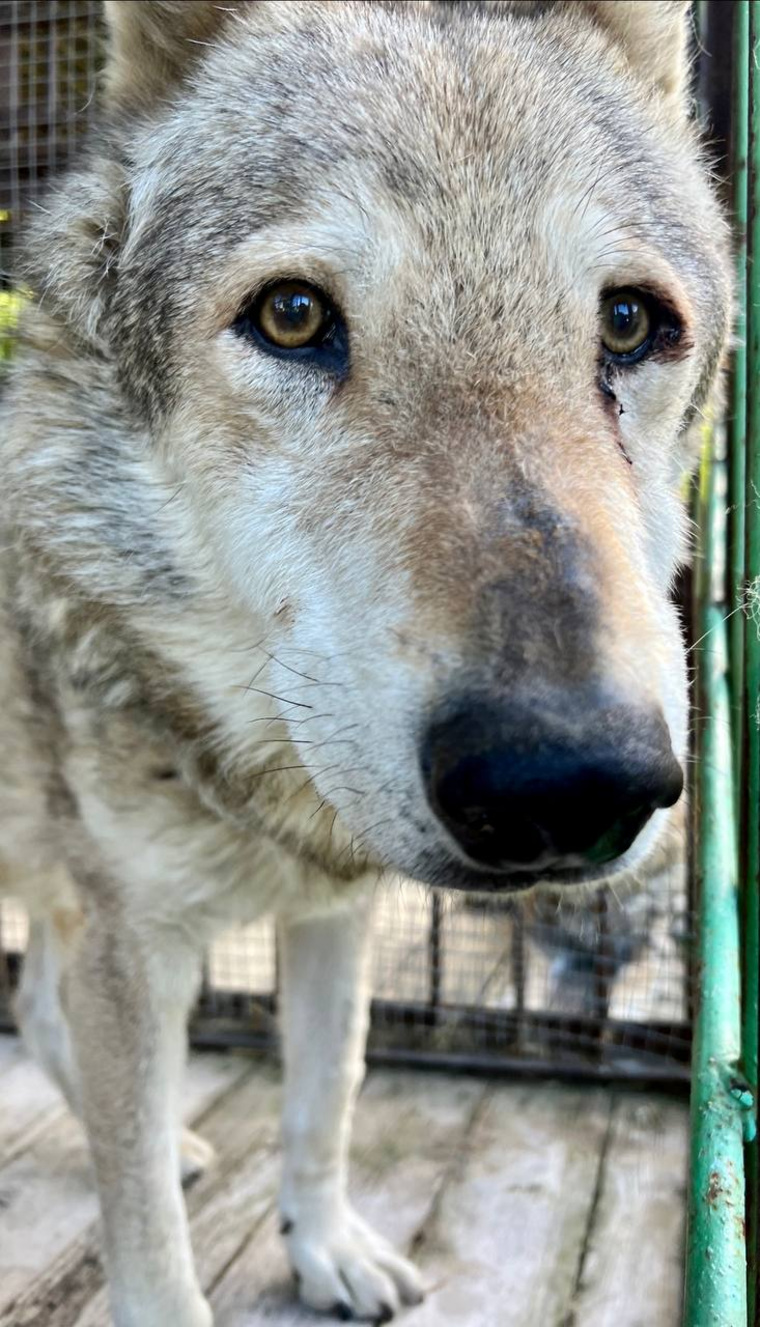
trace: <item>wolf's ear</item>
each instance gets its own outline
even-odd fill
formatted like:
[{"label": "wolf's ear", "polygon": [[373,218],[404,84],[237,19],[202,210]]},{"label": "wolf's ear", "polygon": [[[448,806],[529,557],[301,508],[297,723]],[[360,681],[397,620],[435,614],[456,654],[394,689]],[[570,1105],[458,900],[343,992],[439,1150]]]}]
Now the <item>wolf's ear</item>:
[{"label": "wolf's ear", "polygon": [[633,71],[674,105],[683,106],[688,85],[689,66],[690,0],[585,0],[585,7],[596,24],[607,32],[623,49]]},{"label": "wolf's ear", "polygon": [[104,76],[106,97],[110,103],[133,111],[148,110],[171,94],[199,61],[205,49],[243,6],[246,0],[106,0],[105,9],[108,31],[108,55]]}]

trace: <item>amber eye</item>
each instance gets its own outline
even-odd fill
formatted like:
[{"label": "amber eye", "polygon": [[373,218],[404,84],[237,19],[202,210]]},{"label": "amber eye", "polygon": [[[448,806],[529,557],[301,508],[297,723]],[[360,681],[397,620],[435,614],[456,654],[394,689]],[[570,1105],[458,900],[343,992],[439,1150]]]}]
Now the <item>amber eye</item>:
[{"label": "amber eye", "polygon": [[603,345],[611,357],[619,359],[622,363],[629,363],[643,357],[651,345],[653,327],[646,300],[640,293],[633,290],[620,290],[605,296],[601,306],[601,332]]},{"label": "amber eye", "polygon": [[302,370],[316,370],[335,380],[342,381],[348,376],[350,365],[348,328],[340,310],[325,293],[305,280],[293,278],[273,281],[242,306],[232,325],[232,330],[257,350]]},{"label": "amber eye", "polygon": [[291,281],[282,283],[270,289],[265,295],[258,309],[258,328],[263,337],[274,345],[286,350],[304,347],[315,341],[325,330],[327,311],[320,295],[311,287],[299,282]]}]

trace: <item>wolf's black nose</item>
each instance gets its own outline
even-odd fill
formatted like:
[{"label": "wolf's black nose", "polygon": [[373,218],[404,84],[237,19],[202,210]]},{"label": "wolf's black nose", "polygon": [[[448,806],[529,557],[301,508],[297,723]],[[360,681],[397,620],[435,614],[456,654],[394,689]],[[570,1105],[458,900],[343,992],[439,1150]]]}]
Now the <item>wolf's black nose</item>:
[{"label": "wolf's black nose", "polygon": [[681,794],[684,776],[673,754],[664,718],[621,706],[605,707],[586,696],[566,697],[564,703],[512,702],[500,706],[474,699],[430,726],[423,745],[422,768],[430,807],[474,863],[509,872],[540,872],[550,868],[598,866],[614,860],[629,848],[655,809],[673,805]]}]

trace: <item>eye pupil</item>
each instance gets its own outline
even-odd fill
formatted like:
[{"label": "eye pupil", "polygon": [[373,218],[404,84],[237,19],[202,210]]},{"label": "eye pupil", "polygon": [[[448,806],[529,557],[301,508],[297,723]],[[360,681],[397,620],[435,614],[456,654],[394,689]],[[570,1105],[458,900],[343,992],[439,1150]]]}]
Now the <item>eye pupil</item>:
[{"label": "eye pupil", "polygon": [[636,304],[626,300],[614,301],[611,320],[613,328],[617,334],[624,336],[629,333],[635,322],[638,311]]},{"label": "eye pupil", "polygon": [[316,290],[298,282],[283,282],[269,289],[260,300],[254,319],[259,331],[266,341],[283,350],[297,350],[317,343],[329,328],[329,312]]},{"label": "eye pupil", "polygon": [[295,292],[288,294],[277,294],[272,297],[272,315],[289,330],[300,330],[309,320],[313,307],[313,299],[304,292]]},{"label": "eye pupil", "polygon": [[602,303],[602,342],[609,356],[623,363],[630,363],[644,356],[650,347],[652,324],[648,305],[645,299],[634,291],[618,291],[608,296]]}]

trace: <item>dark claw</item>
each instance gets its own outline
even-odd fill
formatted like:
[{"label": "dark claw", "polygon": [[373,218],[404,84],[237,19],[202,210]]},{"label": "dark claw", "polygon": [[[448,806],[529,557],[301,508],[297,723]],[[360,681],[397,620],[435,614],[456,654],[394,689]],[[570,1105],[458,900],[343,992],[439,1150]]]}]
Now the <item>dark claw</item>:
[{"label": "dark claw", "polygon": [[340,1301],[335,1304],[332,1311],[335,1316],[340,1320],[346,1322],[355,1320],[355,1315],[350,1305],[344,1301]]},{"label": "dark claw", "polygon": [[280,1233],[283,1237],[288,1235],[294,1230],[294,1223],[290,1218],[285,1218],[281,1221],[280,1228]]},{"label": "dark claw", "polygon": [[375,1321],[376,1327],[383,1327],[393,1319],[394,1315],[394,1311],[388,1304],[382,1304],[380,1315]]}]

